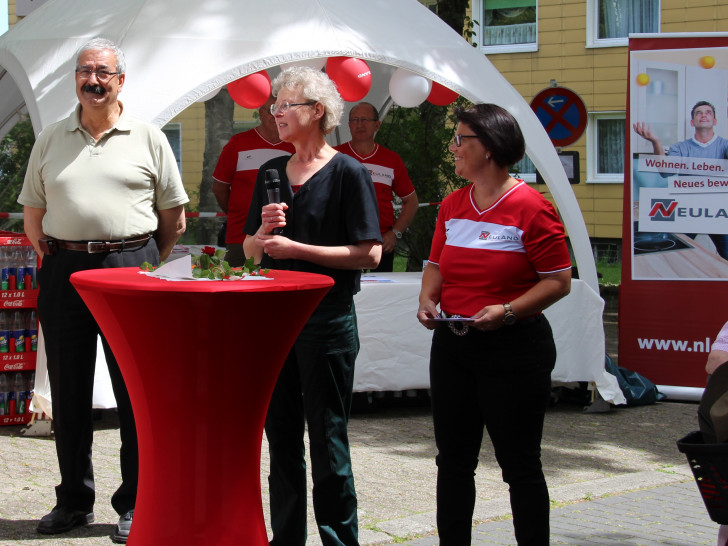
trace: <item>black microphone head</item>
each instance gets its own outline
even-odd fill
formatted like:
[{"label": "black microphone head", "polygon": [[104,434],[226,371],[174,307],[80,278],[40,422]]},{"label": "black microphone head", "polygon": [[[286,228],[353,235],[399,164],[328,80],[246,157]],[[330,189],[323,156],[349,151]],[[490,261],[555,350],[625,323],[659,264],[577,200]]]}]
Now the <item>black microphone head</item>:
[{"label": "black microphone head", "polygon": [[279,175],[277,169],[267,169],[265,176],[265,183],[267,188],[279,188],[280,184]]}]

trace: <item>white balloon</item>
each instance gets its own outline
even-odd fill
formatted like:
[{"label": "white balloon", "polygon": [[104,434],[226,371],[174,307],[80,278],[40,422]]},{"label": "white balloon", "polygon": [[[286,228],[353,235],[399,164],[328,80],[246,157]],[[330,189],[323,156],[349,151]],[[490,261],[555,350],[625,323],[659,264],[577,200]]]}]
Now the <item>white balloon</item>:
[{"label": "white balloon", "polygon": [[196,100],[196,102],[201,103],[203,103],[211,99],[216,96],[219,92],[221,88],[217,88]]},{"label": "white balloon", "polygon": [[414,107],[419,105],[425,101],[429,95],[432,87],[432,82],[428,79],[403,68],[398,68],[392,75],[389,85],[389,92],[394,102],[400,106],[405,107]]},{"label": "white balloon", "polygon": [[323,69],[327,59],[325,58],[315,58],[311,59],[305,59],[284,63],[280,65],[282,71],[292,67],[298,66],[309,67],[314,69],[319,70]]}]

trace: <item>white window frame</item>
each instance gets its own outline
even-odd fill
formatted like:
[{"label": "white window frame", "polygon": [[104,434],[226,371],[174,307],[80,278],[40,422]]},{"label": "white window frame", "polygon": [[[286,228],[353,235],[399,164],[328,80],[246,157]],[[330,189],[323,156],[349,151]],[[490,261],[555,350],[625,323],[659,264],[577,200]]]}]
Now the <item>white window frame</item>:
[{"label": "white window frame", "polygon": [[[593,112],[588,114],[587,135],[587,176],[586,183],[624,183],[624,172],[620,173],[597,173],[598,157],[598,141],[597,128],[599,120],[612,119],[623,119],[627,124],[626,112],[622,111],[610,111],[606,112]],[[626,135],[625,137],[625,146],[626,144]]]},{"label": "white window frame", "polygon": [[478,23],[474,23],[474,41],[478,44],[479,50],[485,54],[511,53],[524,52],[531,52],[538,51],[538,0],[536,0],[536,41],[532,43],[520,44],[507,44],[486,46],[481,44],[483,33],[483,26],[481,21],[482,17],[483,0],[472,0],[472,19]]},{"label": "white window frame", "polygon": [[[629,37],[611,38],[599,39],[599,4],[600,0],[587,0],[586,42],[586,48],[616,47],[627,46],[629,42]],[[658,31],[661,27],[661,9],[658,9]],[[661,8],[662,0],[658,0]]]}]

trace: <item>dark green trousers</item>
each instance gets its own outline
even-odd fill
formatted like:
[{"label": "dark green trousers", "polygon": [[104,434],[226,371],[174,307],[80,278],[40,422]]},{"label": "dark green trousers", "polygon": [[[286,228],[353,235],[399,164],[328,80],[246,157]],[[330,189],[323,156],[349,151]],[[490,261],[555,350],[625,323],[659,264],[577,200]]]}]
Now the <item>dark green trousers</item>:
[{"label": "dark green trousers", "polygon": [[324,302],[316,309],[299,336],[281,371],[269,407],[265,428],[270,450],[270,472],[269,479],[273,546],[304,546],[307,537],[306,514],[307,494],[304,431],[307,424],[309,437],[314,509],[319,533],[324,545],[358,545],[357,502],[351,463],[347,428],[352,396],[355,360],[359,347],[354,303],[350,298],[343,302]]}]

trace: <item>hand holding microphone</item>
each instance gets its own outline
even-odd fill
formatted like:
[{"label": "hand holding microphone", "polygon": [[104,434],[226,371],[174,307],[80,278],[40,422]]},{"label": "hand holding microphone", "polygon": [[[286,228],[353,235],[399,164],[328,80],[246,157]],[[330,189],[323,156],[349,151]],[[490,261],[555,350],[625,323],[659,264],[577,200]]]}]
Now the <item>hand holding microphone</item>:
[{"label": "hand holding microphone", "polygon": [[[278,171],[275,169],[267,169],[265,176],[265,184],[269,202],[279,204],[280,202],[280,183]],[[281,234],[283,230],[280,226],[271,230],[273,235]]]}]

